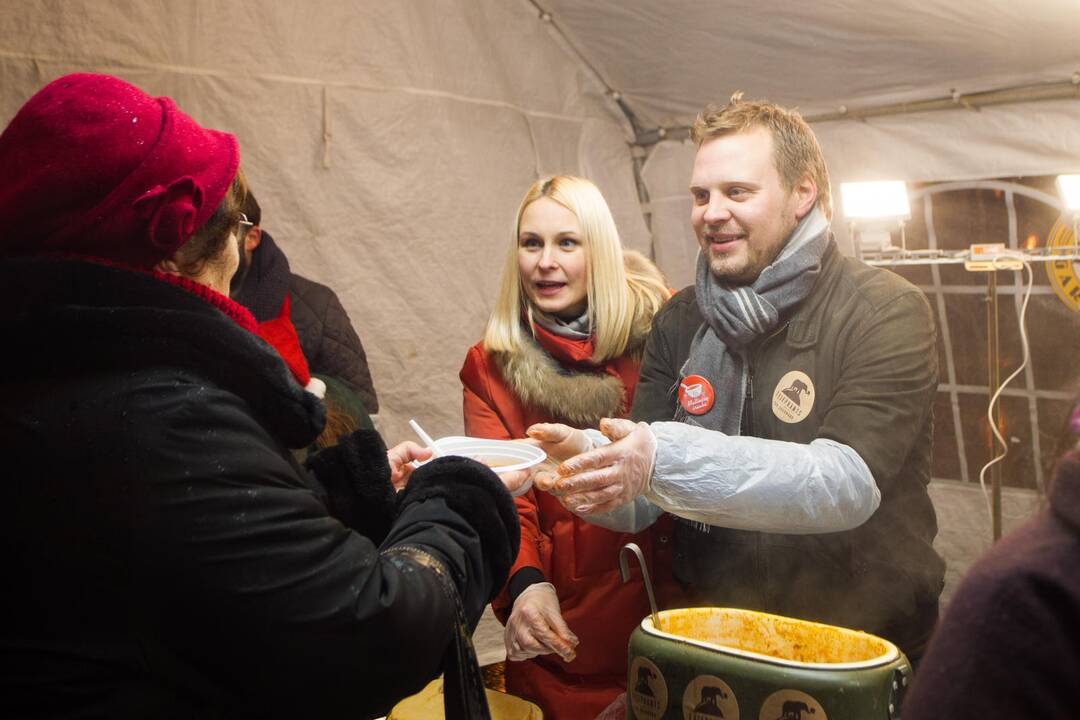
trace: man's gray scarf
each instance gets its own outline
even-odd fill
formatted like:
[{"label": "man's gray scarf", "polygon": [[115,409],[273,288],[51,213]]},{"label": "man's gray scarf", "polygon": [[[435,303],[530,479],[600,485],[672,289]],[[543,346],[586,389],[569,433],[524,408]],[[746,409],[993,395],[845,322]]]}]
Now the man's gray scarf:
[{"label": "man's gray scarf", "polygon": [[675,420],[732,435],[739,435],[747,380],[745,350],[753,341],[772,332],[785,314],[808,296],[820,272],[821,262],[829,237],[829,224],[820,210],[816,207],[797,224],[781,254],[748,286],[728,286],[717,280],[710,270],[707,253],[699,252],[696,277],[697,302],[705,320],[693,339],[689,356],[681,369],[681,379],[689,375],[698,375],[707,379],[713,387],[715,400],[708,412],[702,415],[691,415],[679,404],[676,409]]}]

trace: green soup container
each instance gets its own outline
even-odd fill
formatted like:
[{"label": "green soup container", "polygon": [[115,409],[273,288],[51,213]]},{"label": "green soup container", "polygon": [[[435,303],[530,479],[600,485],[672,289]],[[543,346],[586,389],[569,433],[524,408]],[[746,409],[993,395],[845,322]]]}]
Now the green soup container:
[{"label": "green soup container", "polygon": [[911,679],[911,665],[895,645],[877,636],[849,629],[742,609],[702,607],[663,611],[644,619],[630,637],[626,717],[641,720],[886,720],[899,718],[900,703]]}]

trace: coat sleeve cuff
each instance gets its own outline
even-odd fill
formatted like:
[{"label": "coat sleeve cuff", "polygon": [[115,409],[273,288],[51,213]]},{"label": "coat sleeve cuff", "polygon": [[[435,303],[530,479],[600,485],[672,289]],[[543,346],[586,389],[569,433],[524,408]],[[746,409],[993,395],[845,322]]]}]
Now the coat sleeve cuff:
[{"label": "coat sleeve cuff", "polygon": [[533,584],[547,582],[547,580],[539,568],[531,567],[524,567],[517,571],[511,578],[508,585],[508,589],[511,607],[521,593],[528,587]]}]

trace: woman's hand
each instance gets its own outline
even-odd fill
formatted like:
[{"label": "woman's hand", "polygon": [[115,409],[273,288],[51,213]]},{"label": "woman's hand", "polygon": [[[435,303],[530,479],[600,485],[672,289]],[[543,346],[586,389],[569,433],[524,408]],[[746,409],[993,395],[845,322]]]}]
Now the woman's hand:
[{"label": "woman's hand", "polygon": [[533,440],[554,460],[561,462],[592,449],[592,443],[583,430],[573,428],[564,424],[552,423],[540,423],[530,426],[526,431],[526,435]]},{"label": "woman's hand", "polygon": [[548,455],[549,459],[535,468],[533,472],[533,482],[539,490],[549,491],[558,479],[555,469],[559,463],[592,449],[592,442],[583,431],[563,424],[553,423],[541,423],[532,425],[526,430],[527,440],[538,446]]},{"label": "woman's hand", "polygon": [[545,654],[557,653],[566,663],[575,659],[578,639],[566,624],[563,618],[554,586],[546,582],[530,585],[516,598],[505,629],[504,639],[508,660],[519,661]]},{"label": "woman's hand", "polygon": [[511,495],[515,497],[525,494],[531,488],[533,479],[535,474],[535,468],[528,468],[528,469],[509,472],[496,473]]},{"label": "woman's hand", "polygon": [[415,467],[412,463],[415,460],[426,461],[432,457],[433,451],[412,441],[406,441],[388,450],[387,455],[391,473],[391,482],[397,492],[402,490],[406,485]]}]

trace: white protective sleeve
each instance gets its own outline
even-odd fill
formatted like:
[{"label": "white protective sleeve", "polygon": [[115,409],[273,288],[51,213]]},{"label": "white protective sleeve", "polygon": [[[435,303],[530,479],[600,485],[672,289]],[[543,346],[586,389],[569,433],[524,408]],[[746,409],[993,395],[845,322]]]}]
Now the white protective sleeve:
[{"label": "white protective sleeve", "polygon": [[[881,493],[867,465],[852,447],[827,439],[815,439],[810,445],[745,436],[733,436],[677,422],[657,422],[649,424],[657,439],[657,449],[650,487],[644,495],[654,505],[679,517],[732,529],[798,534],[837,532],[853,529],[866,521],[880,505]],[[642,509],[620,510],[607,514],[608,519],[622,511],[624,521],[642,521]]]}]

